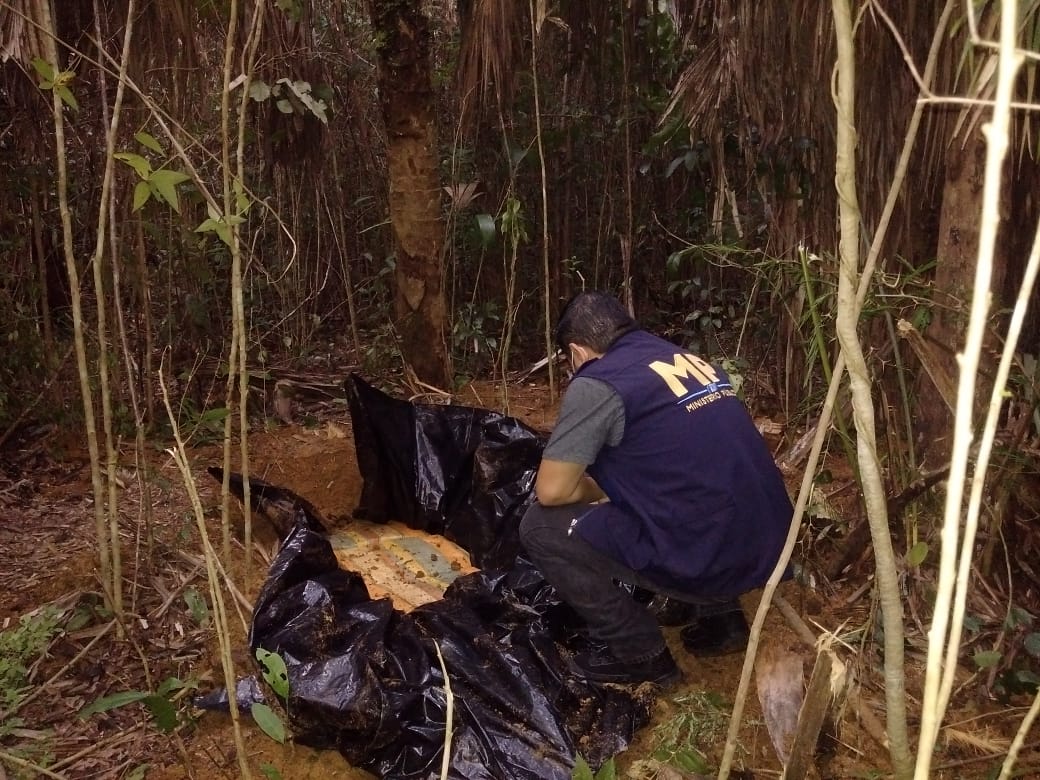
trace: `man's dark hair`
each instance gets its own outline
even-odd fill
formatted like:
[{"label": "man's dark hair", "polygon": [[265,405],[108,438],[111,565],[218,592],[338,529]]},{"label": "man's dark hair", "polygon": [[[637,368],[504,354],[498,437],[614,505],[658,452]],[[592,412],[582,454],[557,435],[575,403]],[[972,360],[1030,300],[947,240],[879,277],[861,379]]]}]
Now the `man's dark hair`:
[{"label": "man's dark hair", "polygon": [[638,324],[615,297],[599,291],[590,291],[580,293],[571,298],[562,310],[556,330],[556,344],[566,354],[568,344],[574,343],[591,348],[598,353],[605,353],[612,343],[621,336],[638,329]]}]

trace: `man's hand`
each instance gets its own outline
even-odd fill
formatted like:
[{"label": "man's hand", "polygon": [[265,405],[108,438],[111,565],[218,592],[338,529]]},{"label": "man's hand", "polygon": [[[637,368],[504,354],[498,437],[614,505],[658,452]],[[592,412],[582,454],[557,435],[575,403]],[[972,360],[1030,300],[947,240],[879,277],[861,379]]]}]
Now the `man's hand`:
[{"label": "man's hand", "polygon": [[585,465],[543,458],[536,477],[535,492],[540,504],[544,506],[558,506],[579,503],[592,503],[603,500],[606,496],[597,484],[585,471]]}]

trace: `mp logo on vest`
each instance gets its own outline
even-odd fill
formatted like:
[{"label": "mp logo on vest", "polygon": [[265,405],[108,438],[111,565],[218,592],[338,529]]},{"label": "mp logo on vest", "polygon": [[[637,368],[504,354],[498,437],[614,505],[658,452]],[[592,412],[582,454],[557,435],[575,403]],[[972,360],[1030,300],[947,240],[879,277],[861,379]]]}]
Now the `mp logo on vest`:
[{"label": "mp logo on vest", "polygon": [[[686,404],[687,411],[691,412],[721,398],[736,395],[727,379],[721,378],[715,368],[701,358],[687,353],[676,353],[673,357],[673,362],[653,361],[648,367],[664,380],[668,387],[678,400],[677,404]],[[690,384],[696,385],[691,389]]]}]

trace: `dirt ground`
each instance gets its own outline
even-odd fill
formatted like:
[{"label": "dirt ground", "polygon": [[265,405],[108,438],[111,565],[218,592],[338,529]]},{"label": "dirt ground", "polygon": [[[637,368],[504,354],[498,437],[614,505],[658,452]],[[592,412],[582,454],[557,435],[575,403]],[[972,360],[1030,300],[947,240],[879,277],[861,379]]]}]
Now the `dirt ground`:
[{"label": "dirt ground", "polygon": [[[238,776],[230,716],[193,710],[188,704],[195,691],[185,690],[177,702],[183,718],[173,733],[162,734],[139,702],[80,719],[76,713],[99,697],[123,691],[150,691],[171,675],[207,690],[224,684],[212,622],[191,608],[190,593],[208,594],[191,504],[170,455],[157,445],[148,456],[151,495],[145,498],[132,450],[124,447],[119,468],[121,534],[128,617],[120,626],[103,607],[96,563],[95,524],[87,458],[78,434],[53,427],[27,431],[4,455],[0,472],[0,627],[14,629],[25,615],[54,604],[65,629],[47,641],[45,652],[28,667],[32,698],[13,713],[20,722],[0,733],[0,778],[43,776],[41,766],[56,777],[199,778]],[[349,523],[362,488],[345,406],[328,403],[319,409],[295,409],[290,424],[271,417],[248,437],[253,475],[307,497],[334,524]],[[887,756],[870,727],[884,711],[879,654],[851,639],[835,649],[856,682],[857,696],[844,706],[816,760],[820,777],[869,778],[887,775]],[[681,687],[658,699],[654,718],[619,759],[620,768],[631,777],[655,777],[645,762],[696,703],[711,699],[724,714],[733,704],[744,656],[698,660],[683,651],[675,628],[665,634],[685,676]],[[936,756],[934,778],[989,777],[1008,744],[1009,729],[1022,718],[1022,701],[998,705],[972,695],[973,677],[966,672]],[[792,581],[779,591],[812,630],[854,636],[853,628],[869,624],[872,604],[862,580],[815,589]],[[338,753],[275,743],[245,718],[244,739],[256,775],[278,776],[260,767],[270,765],[285,779],[372,777],[349,766]],[[735,765],[744,777],[779,777],[781,770],[753,682],[748,700]],[[807,680],[814,658],[800,643],[790,621],[774,608],[766,619],[764,664],[793,658]],[[276,541],[273,531],[258,526],[252,566],[247,569],[241,544],[236,544],[228,574],[248,602],[256,597]],[[550,429],[557,409],[542,381],[511,385],[509,412],[540,430]],[[220,463],[220,450],[209,442],[192,447],[190,454],[211,538],[220,545],[219,490],[204,468]],[[719,765],[726,722],[717,718],[690,743],[713,769]],[[254,673],[244,643],[248,614],[228,606],[237,673]],[[501,410],[498,389],[485,382],[468,386],[453,402]],[[907,690],[920,692],[923,657],[919,646],[910,647]],[[745,612],[753,615],[759,593],[745,597]],[[695,775],[659,773],[661,778]]]}]

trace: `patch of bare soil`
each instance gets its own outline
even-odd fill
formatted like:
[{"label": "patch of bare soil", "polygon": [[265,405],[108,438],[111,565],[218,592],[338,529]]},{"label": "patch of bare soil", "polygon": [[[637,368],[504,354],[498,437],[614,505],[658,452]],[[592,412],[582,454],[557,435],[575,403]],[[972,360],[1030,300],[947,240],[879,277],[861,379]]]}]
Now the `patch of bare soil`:
[{"label": "patch of bare soil", "polygon": [[[0,778],[50,776],[77,778],[115,777],[200,778],[239,776],[229,715],[192,710],[190,689],[172,693],[180,718],[172,733],[162,733],[143,703],[133,703],[81,718],[78,712],[101,697],[128,691],[152,692],[172,676],[208,689],[224,685],[211,618],[198,608],[199,596],[210,599],[191,504],[170,456],[157,446],[140,467],[130,451],[121,452],[119,501],[127,617],[120,625],[105,608],[96,569],[95,524],[87,458],[76,438],[62,439],[54,429],[42,429],[13,444],[0,462],[0,626],[13,631],[26,616],[48,606],[55,628],[38,653],[26,661],[26,695],[0,717]],[[281,412],[307,424],[268,421],[249,435],[251,474],[304,496],[333,524],[348,522],[361,488],[349,423],[344,407],[327,405],[318,410]],[[647,759],[680,750],[695,751],[709,768],[718,766],[744,656],[700,660],[684,652],[675,627],[665,633],[684,674],[684,684],[658,699],[654,719],[619,759],[621,770],[633,777],[655,777]],[[856,684],[856,703],[847,705],[817,759],[821,777],[873,777],[885,774],[888,760],[870,725],[884,716],[879,656],[874,644],[855,639],[837,648]],[[966,672],[936,761],[938,778],[984,777],[996,766],[1022,711],[978,699]],[[780,591],[815,633],[869,624],[873,608],[862,580],[819,591],[792,582]],[[243,725],[251,766],[270,765],[286,779],[365,778],[371,775],[350,767],[338,753],[274,743],[246,718]],[[752,681],[735,763],[744,777],[778,777],[781,770]],[[228,574],[248,602],[257,596],[276,537],[258,523],[252,564],[247,570],[236,508],[235,544]],[[548,431],[558,410],[542,382],[510,386],[509,412],[537,428]],[[204,470],[220,463],[219,447],[198,445],[191,452],[212,541],[220,544],[219,488]],[[795,649],[786,662],[807,676],[814,660],[782,613],[773,609],[762,633],[769,648]],[[248,613],[227,596],[238,674],[253,673],[245,642]],[[454,403],[503,409],[497,385],[475,382],[453,399]],[[916,642],[908,662],[907,690],[920,691],[923,657]],[[758,593],[745,598],[745,612],[753,616]],[[148,499],[140,477],[148,473]],[[658,777],[693,777],[689,772]]]}]

